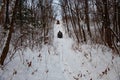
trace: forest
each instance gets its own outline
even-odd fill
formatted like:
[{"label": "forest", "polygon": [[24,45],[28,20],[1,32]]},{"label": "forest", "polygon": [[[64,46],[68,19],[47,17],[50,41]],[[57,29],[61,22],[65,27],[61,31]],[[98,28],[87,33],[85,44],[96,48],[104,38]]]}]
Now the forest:
[{"label": "forest", "polygon": [[[57,34],[57,30],[59,31],[59,30],[62,25],[63,33],[63,37],[64,39],[64,35],[73,40],[74,44],[78,47],[74,49],[78,49],[83,44],[97,45],[101,45],[105,46],[112,51],[112,54],[116,54],[118,58],[120,55],[120,0],[0,0],[0,68],[2,69],[13,60],[18,53],[23,54],[28,48],[33,51],[37,49],[41,51],[43,47],[43,46],[47,45],[48,46],[56,46],[55,49],[57,48],[57,41],[61,41],[56,39],[56,44],[55,41],[55,35]],[[30,62],[28,63],[29,67],[33,64]],[[60,28],[55,30],[53,29],[56,27]],[[14,74],[17,74],[16,70],[15,72],[14,70]],[[0,80],[7,80],[5,79],[4,79],[0,78]],[[118,80],[120,79],[120,72],[119,73],[119,78]],[[75,80],[80,80],[78,79],[74,77]],[[63,47],[59,49],[62,49],[66,47],[64,47]],[[70,80],[74,80],[72,79],[67,79]],[[100,79],[95,79],[98,80],[102,80]],[[65,41],[67,42],[67,38]],[[62,44],[62,40],[60,43]],[[65,46],[65,44],[61,45]],[[117,61],[120,61],[120,57],[119,60]],[[38,56],[41,57],[41,55]],[[46,73],[48,72],[47,70]],[[82,79],[85,80],[87,79]],[[88,79],[91,80],[93,79]]]}]

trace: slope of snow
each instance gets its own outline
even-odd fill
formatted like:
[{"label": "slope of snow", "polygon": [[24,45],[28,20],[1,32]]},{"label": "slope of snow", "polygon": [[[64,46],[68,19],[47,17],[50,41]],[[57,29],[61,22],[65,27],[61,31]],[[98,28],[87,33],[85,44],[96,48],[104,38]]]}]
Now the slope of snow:
[{"label": "slope of snow", "polygon": [[[55,24],[54,27],[54,41],[53,45],[43,45],[42,49],[40,51],[36,49],[37,50],[32,51],[28,48],[27,50],[22,53],[23,52],[17,52],[14,56],[12,60],[7,64],[5,66],[2,70],[0,67],[0,80],[120,80],[120,57],[116,56],[118,55],[113,55],[112,51],[108,48],[104,46],[97,44],[98,45],[92,44],[94,45],[84,44],[79,44],[81,45],[77,46],[72,39],[68,38],[66,33],[65,32],[64,27],[62,24],[62,22],[59,23],[61,24]],[[63,35],[63,38],[57,38],[57,34],[59,30],[62,31]],[[8,60],[5,61],[8,62]]]}]

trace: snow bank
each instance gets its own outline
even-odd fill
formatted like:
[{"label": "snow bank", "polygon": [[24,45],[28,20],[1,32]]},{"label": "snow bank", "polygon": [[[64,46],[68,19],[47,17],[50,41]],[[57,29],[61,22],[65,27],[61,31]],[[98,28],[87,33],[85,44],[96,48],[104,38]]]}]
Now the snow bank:
[{"label": "snow bank", "polygon": [[0,80],[119,80],[120,78],[120,57],[116,57],[118,56],[112,54],[111,50],[103,46],[97,45],[86,45],[84,44],[79,47],[79,48],[72,46],[72,40],[67,40],[66,44],[63,42],[65,41],[60,39],[58,42],[57,47],[57,48],[52,47],[54,46],[50,46],[44,45],[41,51],[32,51],[29,49],[28,49],[22,53],[16,53],[14,57],[11,62],[10,62],[5,66],[3,70],[0,70]]}]

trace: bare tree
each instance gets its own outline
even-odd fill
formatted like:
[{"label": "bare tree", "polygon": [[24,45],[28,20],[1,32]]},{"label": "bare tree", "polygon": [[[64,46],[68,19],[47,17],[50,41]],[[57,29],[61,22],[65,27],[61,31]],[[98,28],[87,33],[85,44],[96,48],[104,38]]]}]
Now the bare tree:
[{"label": "bare tree", "polygon": [[[9,33],[8,33],[8,37],[7,37],[6,43],[5,43],[5,46],[3,49],[1,56],[0,56],[0,63],[2,65],[4,64],[5,59],[6,58],[9,50],[10,40],[11,41],[12,34],[14,29],[14,25],[13,24],[14,24],[15,14],[16,14],[17,6],[18,6],[18,2],[19,0],[16,0],[16,2],[15,2],[15,6],[14,6],[13,15],[12,15],[12,20],[11,20],[10,27],[9,27]],[[7,3],[8,4],[9,2]],[[9,0],[8,0],[9,1]],[[8,7],[9,7],[9,6]],[[8,26],[7,27],[8,27]]]},{"label": "bare tree", "polygon": [[[74,0],[76,1],[68,0],[62,0],[61,3],[63,19],[66,24],[67,28],[68,34],[70,33],[75,36],[74,38],[80,43],[83,39],[85,42],[89,39],[88,37],[89,35],[93,43],[94,42],[98,42],[102,44],[104,44],[108,46],[113,49],[116,49],[118,53],[119,49],[117,46],[117,44],[120,40],[120,36],[119,38],[120,32],[119,34],[120,30],[119,23],[120,23],[119,16],[120,11],[119,8],[119,0],[86,0]],[[82,23],[82,25],[81,26],[81,22],[84,22],[86,23]],[[70,26],[70,24],[72,26],[72,30]],[[94,27],[94,28],[92,27],[93,25]],[[87,33],[89,34],[86,34]]]},{"label": "bare tree", "polygon": [[90,26],[89,15],[89,11],[88,13],[89,9],[88,6],[89,8],[88,4],[88,0],[85,0],[85,21],[87,25],[87,29],[90,37],[91,39],[92,35],[90,30]]},{"label": "bare tree", "polygon": [[2,4],[1,2],[2,6],[1,4],[0,16],[0,24],[4,23],[4,18],[5,8],[6,0],[2,0]]}]

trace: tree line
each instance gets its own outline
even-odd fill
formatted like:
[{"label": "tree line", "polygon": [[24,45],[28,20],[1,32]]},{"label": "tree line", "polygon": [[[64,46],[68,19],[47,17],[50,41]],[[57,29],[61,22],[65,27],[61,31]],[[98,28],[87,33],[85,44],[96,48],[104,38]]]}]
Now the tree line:
[{"label": "tree line", "polygon": [[82,42],[86,42],[90,40],[91,42],[95,43],[104,44],[114,50],[119,54],[120,54],[120,48],[119,44],[120,40],[120,0],[60,0],[61,2],[62,14],[62,18],[65,23],[66,27],[66,31],[67,31],[69,36],[74,35],[72,36],[78,43]]},{"label": "tree line", "polygon": [[[9,53],[11,49],[14,53],[10,53],[12,54],[8,57],[12,58],[12,57],[18,49],[19,50],[24,49],[28,47],[32,49],[35,48],[33,47],[40,48],[43,42],[44,45],[46,42],[46,38],[47,40],[49,36],[48,32],[52,29],[51,25],[53,20],[54,20],[53,16],[52,1],[54,0],[2,0],[0,4],[0,38],[0,47],[1,51],[0,55],[0,64],[3,65],[6,58],[8,54],[8,51]],[[13,47],[12,48],[12,49],[9,48]]]},{"label": "tree line", "polygon": [[[1,50],[0,57],[0,64],[4,66],[4,64],[6,57],[12,58],[16,52],[20,50],[20,51],[24,50],[28,47],[31,49],[37,48],[41,48],[42,44],[45,44],[51,42],[52,40],[53,27],[52,27],[55,20],[56,15],[57,15],[55,11],[57,10],[53,5],[53,0],[0,0],[0,52]],[[89,41],[93,42],[91,43],[103,44],[110,47],[114,51],[119,54],[120,54],[120,4],[120,0],[58,0],[61,2],[59,3],[54,3],[60,5],[62,13],[61,11],[62,20],[64,23],[64,25],[69,37],[73,38],[78,43],[86,43]]]}]

